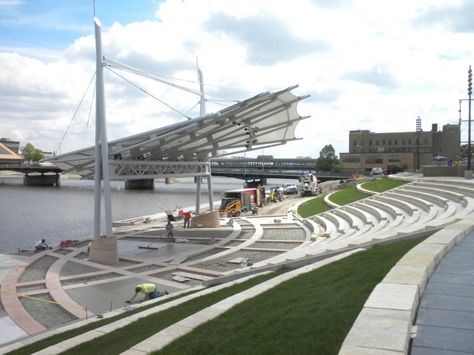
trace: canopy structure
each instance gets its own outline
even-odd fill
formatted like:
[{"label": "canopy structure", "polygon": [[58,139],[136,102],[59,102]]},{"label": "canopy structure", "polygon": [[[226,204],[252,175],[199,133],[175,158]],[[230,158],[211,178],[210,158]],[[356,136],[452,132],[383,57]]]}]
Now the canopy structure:
[{"label": "canopy structure", "polygon": [[[119,180],[151,178],[169,176],[192,176],[209,174],[208,158],[281,145],[295,139],[295,129],[300,120],[307,118],[299,115],[297,111],[297,103],[308,96],[295,96],[291,92],[297,85],[277,92],[266,92],[235,104],[218,112],[113,141],[108,144],[109,161],[111,168],[111,179]],[[94,172],[95,146],[59,155],[48,159],[66,172],[78,174],[85,178],[93,178]],[[134,164],[134,168],[130,168],[130,164]],[[183,167],[181,171],[177,166]],[[128,168],[123,168],[128,163]]]}]

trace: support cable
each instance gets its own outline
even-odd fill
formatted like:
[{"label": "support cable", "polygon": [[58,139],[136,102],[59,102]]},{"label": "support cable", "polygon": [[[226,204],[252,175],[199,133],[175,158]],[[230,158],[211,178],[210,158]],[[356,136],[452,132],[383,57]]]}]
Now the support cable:
[{"label": "support cable", "polygon": [[[105,58],[106,69],[107,68],[112,71],[111,67],[117,70],[125,71],[132,74],[138,75],[145,78],[160,82],[196,95],[200,95],[200,92],[186,87],[181,86],[171,82],[165,81],[164,79],[179,81],[196,84],[199,81],[177,78],[163,75],[153,74],[147,73],[141,70],[131,67],[127,65],[111,59]],[[217,99],[207,100],[205,101],[215,102],[219,101],[226,102],[230,102],[235,103],[240,101],[236,100],[220,99],[216,98]],[[224,89],[228,89],[227,87],[211,84],[205,84],[208,86]]]},{"label": "support cable", "polygon": [[170,109],[182,116],[190,120],[192,118],[183,113],[176,109],[171,106],[147,91],[136,84],[122,75],[113,70],[108,66],[106,66],[107,69],[113,73],[127,82],[134,86],[138,89],[156,100]]},{"label": "support cable", "polygon": [[94,86],[92,97],[92,98],[89,109],[88,119],[86,123],[86,128],[88,128],[91,116],[93,105],[95,101],[94,99],[95,97],[96,87]]},{"label": "support cable", "polygon": [[94,76],[92,76],[86,89],[74,113],[70,121],[68,126],[65,131],[56,149],[56,152],[59,152],[61,146],[75,118],[86,95],[95,77],[96,73],[95,71],[93,75]]}]

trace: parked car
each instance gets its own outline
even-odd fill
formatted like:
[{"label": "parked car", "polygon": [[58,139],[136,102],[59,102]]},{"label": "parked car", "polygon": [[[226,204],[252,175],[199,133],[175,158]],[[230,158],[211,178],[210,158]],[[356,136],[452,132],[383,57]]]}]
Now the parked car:
[{"label": "parked car", "polygon": [[372,168],[371,173],[370,175],[373,176],[380,175],[384,174],[384,170],[383,169],[379,167],[374,167],[376,168]]},{"label": "parked car", "polygon": [[283,193],[288,195],[289,194],[294,194],[298,193],[298,189],[296,185],[292,184],[285,184],[281,187],[283,188]]}]

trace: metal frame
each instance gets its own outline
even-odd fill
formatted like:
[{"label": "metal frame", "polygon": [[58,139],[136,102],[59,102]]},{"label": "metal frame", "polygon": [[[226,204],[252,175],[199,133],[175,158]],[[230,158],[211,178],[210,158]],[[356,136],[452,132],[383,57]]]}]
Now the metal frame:
[{"label": "metal frame", "polygon": [[109,160],[111,179],[116,180],[150,179],[155,178],[205,176],[210,175],[210,162],[183,162],[153,161],[118,160]]}]

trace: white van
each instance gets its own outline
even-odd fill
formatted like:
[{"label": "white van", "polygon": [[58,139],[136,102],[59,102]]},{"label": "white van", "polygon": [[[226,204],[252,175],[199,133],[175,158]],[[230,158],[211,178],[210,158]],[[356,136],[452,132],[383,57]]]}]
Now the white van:
[{"label": "white van", "polygon": [[370,175],[373,176],[380,175],[384,174],[384,173],[383,169],[379,167],[374,167],[376,168],[372,168],[371,173]]}]

